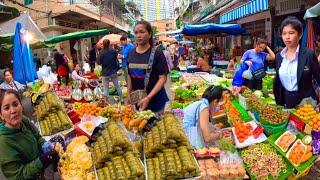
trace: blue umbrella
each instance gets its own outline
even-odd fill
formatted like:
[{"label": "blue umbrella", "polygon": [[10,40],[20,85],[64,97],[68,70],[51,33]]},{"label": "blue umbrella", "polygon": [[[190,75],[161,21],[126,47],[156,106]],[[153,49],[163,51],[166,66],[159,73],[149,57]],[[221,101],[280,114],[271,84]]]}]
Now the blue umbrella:
[{"label": "blue umbrella", "polygon": [[27,82],[34,82],[34,81],[37,77],[37,76],[31,53],[31,51],[26,36],[28,32],[22,28],[22,27],[21,23],[17,23],[14,38],[14,47],[13,60],[13,64],[14,80],[17,81],[22,84],[27,84]]}]

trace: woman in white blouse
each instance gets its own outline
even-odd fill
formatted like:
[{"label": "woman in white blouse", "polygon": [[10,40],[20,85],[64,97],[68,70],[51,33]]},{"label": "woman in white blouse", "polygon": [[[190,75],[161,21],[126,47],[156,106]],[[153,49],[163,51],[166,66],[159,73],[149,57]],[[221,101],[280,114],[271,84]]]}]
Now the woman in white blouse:
[{"label": "woman in white blouse", "polygon": [[79,64],[75,64],[75,67],[72,73],[72,79],[75,80],[81,80],[83,82],[87,82],[88,80],[88,79],[83,77],[79,75],[80,69],[80,65]]},{"label": "woman in white blouse", "polygon": [[318,101],[318,98],[313,87],[313,77],[320,85],[320,70],[316,55],[313,50],[303,47],[299,45],[299,40],[301,39],[303,32],[303,25],[297,18],[293,17],[287,17],[282,23],[280,28],[280,32],[283,40],[286,46],[281,52],[277,54],[276,59],[276,75],[274,87],[274,93],[277,104],[284,106],[288,108],[293,108],[300,104],[301,100],[305,98],[310,97]]}]

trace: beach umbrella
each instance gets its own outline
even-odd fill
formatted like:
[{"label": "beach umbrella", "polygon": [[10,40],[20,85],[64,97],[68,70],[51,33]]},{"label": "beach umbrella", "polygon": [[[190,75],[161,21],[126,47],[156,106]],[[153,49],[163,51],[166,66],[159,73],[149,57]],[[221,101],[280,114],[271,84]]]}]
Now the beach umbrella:
[{"label": "beach umbrella", "polygon": [[[122,35],[116,34],[110,34],[106,35],[99,40],[97,44],[98,47],[102,47],[103,46],[103,42],[106,38],[107,39],[109,40],[111,45],[120,44],[120,39]],[[128,39],[128,42],[130,42],[130,39]]]},{"label": "beach umbrella", "polygon": [[21,23],[17,22],[16,25],[15,33],[14,37],[13,54],[13,68],[14,80],[17,81],[22,84],[27,84],[27,82],[34,82],[34,81],[37,77],[36,71],[31,52],[29,45],[29,41],[31,38],[27,30],[23,28]]}]

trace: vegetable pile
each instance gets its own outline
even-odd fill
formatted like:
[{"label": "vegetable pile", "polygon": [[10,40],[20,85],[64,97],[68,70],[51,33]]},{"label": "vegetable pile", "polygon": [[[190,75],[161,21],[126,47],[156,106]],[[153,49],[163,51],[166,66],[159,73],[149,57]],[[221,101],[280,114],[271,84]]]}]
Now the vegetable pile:
[{"label": "vegetable pile", "polygon": [[270,176],[274,179],[278,179],[280,175],[281,174],[286,172],[287,170],[287,165],[284,160],[281,156],[277,154],[276,150],[269,144],[262,143],[260,144],[256,144],[252,146],[249,147],[241,152],[241,155],[244,161],[248,168],[248,170],[253,177],[257,179],[268,179]]},{"label": "vegetable pile", "polygon": [[182,99],[186,100],[184,99],[192,99],[196,97],[197,96],[195,92],[191,90],[182,88],[177,88],[176,91],[176,95],[175,93],[176,98]]}]

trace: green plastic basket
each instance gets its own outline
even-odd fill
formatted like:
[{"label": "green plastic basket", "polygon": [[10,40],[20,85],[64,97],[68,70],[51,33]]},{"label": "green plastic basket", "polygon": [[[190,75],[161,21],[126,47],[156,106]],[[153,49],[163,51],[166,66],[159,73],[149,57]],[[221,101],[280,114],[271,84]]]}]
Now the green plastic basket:
[{"label": "green plastic basket", "polygon": [[234,99],[231,101],[232,103],[235,107],[240,113],[242,115],[240,115],[242,120],[245,120],[243,121],[248,122],[252,120],[252,119],[247,110],[242,107],[237,100]]},{"label": "green plastic basket", "polygon": [[267,136],[277,133],[284,131],[286,129],[288,121],[282,122],[284,123],[276,124],[272,124],[268,122],[267,122],[260,118],[260,122],[261,124],[264,128],[264,132]]},{"label": "green plastic basket", "polygon": [[[268,139],[269,143],[276,149],[277,149],[278,153],[282,155],[298,172],[298,174],[305,171],[306,169],[310,168],[310,167],[317,158],[316,156],[312,156],[309,160],[303,163],[298,166],[293,166],[291,162],[286,158],[286,153],[288,152],[283,152],[275,143],[275,141],[286,131],[284,130],[277,133],[271,135]],[[302,139],[303,137],[304,136],[300,133],[297,134],[297,139]]]}]

